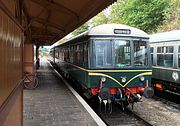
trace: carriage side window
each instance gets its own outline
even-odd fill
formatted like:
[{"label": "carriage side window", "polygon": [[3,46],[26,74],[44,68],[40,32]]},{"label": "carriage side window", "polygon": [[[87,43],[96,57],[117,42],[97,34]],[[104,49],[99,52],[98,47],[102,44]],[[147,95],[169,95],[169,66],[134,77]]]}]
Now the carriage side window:
[{"label": "carriage side window", "polygon": [[158,47],[157,49],[157,53],[164,53],[164,47]]},{"label": "carriage side window", "polygon": [[102,68],[105,67],[112,67],[112,40],[95,40],[95,53],[96,51],[95,55],[96,59],[95,64],[96,62],[96,67]]},{"label": "carriage side window", "polygon": [[57,48],[55,51],[55,58],[57,58],[58,60],[59,54]]},{"label": "carriage side window", "polygon": [[52,49],[51,51],[50,49],[50,53],[49,53],[52,58],[53,53]]},{"label": "carriage side window", "polygon": [[75,53],[74,54],[74,62],[76,65],[80,64],[80,45],[75,45],[74,48]]},{"label": "carriage side window", "polygon": [[137,66],[146,66],[148,62],[146,61],[148,60],[147,55],[147,42],[143,41],[135,41],[135,39],[133,43],[134,45],[134,65]]},{"label": "carriage side window", "polygon": [[173,54],[174,50],[173,46],[169,46],[165,47],[166,51],[165,50],[164,61],[164,66],[167,67],[173,67]]},{"label": "carriage side window", "polygon": [[153,66],[153,59],[154,47],[152,47],[150,48],[151,54],[151,62]]},{"label": "carriage side window", "polygon": [[60,57],[59,59],[62,61],[64,60],[64,48],[60,48],[60,51],[59,49],[60,55],[59,53]]},{"label": "carriage side window", "polygon": [[174,47],[172,46],[167,46],[166,49],[166,53],[173,53],[174,51]]},{"label": "carriage side window", "polygon": [[70,56],[70,63],[73,63],[74,59],[74,49],[72,45],[70,48],[70,53],[71,51]]},{"label": "carriage side window", "polygon": [[65,47],[64,50],[64,61],[69,62],[69,52],[68,47]]},{"label": "carriage side window", "polygon": [[180,47],[179,45],[178,52],[178,66],[180,69]]},{"label": "carriage side window", "polygon": [[70,62],[70,45],[68,48],[68,62]]},{"label": "carriage side window", "polygon": [[76,64],[77,62],[77,45],[73,45],[73,64]]},{"label": "carriage side window", "polygon": [[87,67],[88,63],[88,44],[86,43],[82,46],[84,46],[83,51],[83,58],[84,66]]},{"label": "carriage side window", "polygon": [[164,47],[157,47],[157,65],[160,66],[164,66]]},{"label": "carriage side window", "polygon": [[122,40],[114,40],[115,42],[115,67],[120,67],[129,66],[130,64],[130,60],[131,62],[130,57],[130,41]]},{"label": "carriage side window", "polygon": [[84,65],[83,60],[84,59],[83,54],[83,47],[84,49],[83,44],[82,42],[79,46],[79,65],[82,66]]}]

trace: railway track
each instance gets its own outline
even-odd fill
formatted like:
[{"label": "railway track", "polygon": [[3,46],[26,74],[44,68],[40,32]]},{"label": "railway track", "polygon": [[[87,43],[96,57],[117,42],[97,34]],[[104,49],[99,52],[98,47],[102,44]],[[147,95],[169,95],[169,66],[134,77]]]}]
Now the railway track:
[{"label": "railway track", "polygon": [[124,126],[153,126],[145,120],[140,117],[134,113],[129,109],[127,109],[123,111],[121,110],[120,106],[119,106],[116,104],[113,105],[113,110],[111,114],[107,113],[106,114],[103,110],[100,112],[97,103],[96,105],[92,105],[92,103],[89,103],[89,104],[93,109],[102,119],[108,126],[115,126],[119,125]]},{"label": "railway track", "polygon": [[168,92],[155,91],[155,95],[152,97],[156,100],[157,100],[161,101],[166,104],[168,104],[172,106],[172,105],[176,106],[180,106],[180,95],[173,94]]},{"label": "railway track", "polygon": [[[112,126],[122,125],[125,126],[153,126],[153,124],[144,118],[143,117],[143,116],[139,114],[141,113],[137,113],[134,111],[129,107],[124,111],[121,110],[120,106],[116,105],[113,105],[113,112],[111,114],[103,113],[105,112],[99,113],[98,107],[97,103],[96,105],[92,105],[92,103],[89,103],[90,105],[94,110],[104,121],[107,125]],[[161,103],[165,105],[163,105],[160,107],[166,106],[167,109],[171,111],[173,111],[173,109],[178,110],[180,110],[180,105],[178,100],[177,102],[177,100],[179,96],[175,96],[172,94],[166,93],[168,96],[167,100],[162,97],[157,96],[153,96],[152,101],[156,101]],[[98,102],[97,100],[96,103]],[[145,109],[144,111],[146,111]],[[156,118],[155,116],[154,118]],[[172,99],[169,99],[170,98]]]},{"label": "railway track", "polygon": [[[155,126],[159,126],[170,125],[179,126],[179,119],[177,119],[179,114],[177,114],[180,109],[180,104],[175,103],[165,99],[155,96],[153,98],[148,100],[149,103],[145,103],[148,101],[146,100],[144,101],[144,105],[142,106],[137,104],[134,110],[133,110],[129,107],[124,111],[121,110],[119,106],[115,105],[113,107],[113,112],[110,114],[103,113],[99,113],[99,116],[105,121],[107,125],[112,126],[122,125],[125,126],[150,126],[154,125]],[[92,106],[97,113],[98,113],[97,106]],[[149,105],[152,105],[151,108],[149,108]]]},{"label": "railway track", "polygon": [[173,101],[172,100],[170,101],[158,96],[153,96],[153,99],[157,101],[161,101],[162,103],[172,107],[176,109],[180,110],[180,104]]},{"label": "railway track", "polygon": [[132,110],[127,110],[131,112],[129,113],[131,113],[138,119],[142,121],[143,121],[143,123],[147,126],[154,126],[151,124],[150,123],[139,116],[131,111]]}]

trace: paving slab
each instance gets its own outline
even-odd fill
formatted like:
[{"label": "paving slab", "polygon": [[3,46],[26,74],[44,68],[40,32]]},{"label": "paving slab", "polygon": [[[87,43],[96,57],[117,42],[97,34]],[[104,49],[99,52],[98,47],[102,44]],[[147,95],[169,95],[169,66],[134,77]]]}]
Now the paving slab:
[{"label": "paving slab", "polygon": [[37,88],[33,90],[24,90],[24,126],[97,126],[97,124],[91,116],[87,111],[67,87],[64,83],[57,75],[49,65],[47,61],[43,59],[42,58],[40,65],[40,69],[36,72],[38,72],[38,76],[39,84]]}]

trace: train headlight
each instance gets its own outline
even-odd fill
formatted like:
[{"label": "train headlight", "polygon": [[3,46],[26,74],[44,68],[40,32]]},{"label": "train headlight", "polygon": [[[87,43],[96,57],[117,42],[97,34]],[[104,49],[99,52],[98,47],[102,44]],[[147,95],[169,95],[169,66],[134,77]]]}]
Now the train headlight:
[{"label": "train headlight", "polygon": [[144,81],[145,79],[144,75],[143,77],[142,75],[140,78],[140,81]]},{"label": "train headlight", "polygon": [[121,80],[124,84],[126,82],[126,78],[124,77],[122,77]]},{"label": "train headlight", "polygon": [[106,77],[101,77],[101,81],[104,82],[106,81]]}]

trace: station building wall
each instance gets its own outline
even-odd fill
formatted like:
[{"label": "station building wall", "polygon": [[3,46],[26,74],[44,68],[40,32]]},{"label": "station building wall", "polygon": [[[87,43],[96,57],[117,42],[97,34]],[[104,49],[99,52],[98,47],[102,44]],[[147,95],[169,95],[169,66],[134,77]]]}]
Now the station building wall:
[{"label": "station building wall", "polygon": [[[23,44],[22,35],[22,30],[15,20],[12,17],[15,15],[11,14],[11,11],[6,10],[5,6],[1,5],[3,4],[1,1],[0,12],[0,126],[13,126],[11,125],[18,126],[22,126],[23,124],[23,100],[22,83],[20,83],[22,75],[22,48]],[[11,3],[12,5],[12,2],[8,2]],[[5,2],[4,5],[6,4]]]}]

